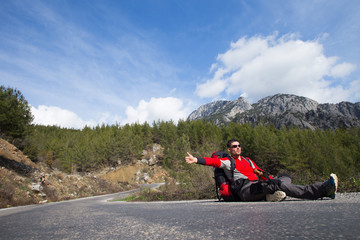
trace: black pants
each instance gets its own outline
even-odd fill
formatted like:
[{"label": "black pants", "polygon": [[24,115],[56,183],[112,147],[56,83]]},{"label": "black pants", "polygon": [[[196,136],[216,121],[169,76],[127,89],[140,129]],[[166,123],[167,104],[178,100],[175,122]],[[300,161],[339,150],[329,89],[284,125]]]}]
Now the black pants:
[{"label": "black pants", "polygon": [[305,185],[296,185],[292,184],[290,176],[286,175],[283,175],[268,181],[250,182],[246,183],[237,194],[239,198],[243,201],[255,201],[264,200],[267,194],[271,194],[279,190],[285,192],[287,196],[302,199],[310,199],[312,200],[323,197],[326,197],[327,194],[326,189],[326,185],[330,184],[329,181],[323,182],[318,182],[313,184]]}]

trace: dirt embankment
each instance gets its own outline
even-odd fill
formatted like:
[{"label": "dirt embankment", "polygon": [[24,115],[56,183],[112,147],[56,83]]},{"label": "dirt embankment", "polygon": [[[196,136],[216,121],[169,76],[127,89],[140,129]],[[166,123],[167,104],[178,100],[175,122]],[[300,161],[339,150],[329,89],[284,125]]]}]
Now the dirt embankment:
[{"label": "dirt embankment", "polygon": [[120,162],[117,167],[103,169],[100,171],[83,174],[76,173],[72,174],[67,174],[57,169],[50,169],[43,163],[34,163],[18,149],[13,145],[0,138],[0,208],[23,205],[50,202],[90,196],[117,192],[136,188],[139,183],[147,183],[164,182],[168,175],[157,163],[158,159],[162,157],[162,149],[160,145],[154,145],[143,151],[143,159],[137,160],[131,165],[123,166]]}]

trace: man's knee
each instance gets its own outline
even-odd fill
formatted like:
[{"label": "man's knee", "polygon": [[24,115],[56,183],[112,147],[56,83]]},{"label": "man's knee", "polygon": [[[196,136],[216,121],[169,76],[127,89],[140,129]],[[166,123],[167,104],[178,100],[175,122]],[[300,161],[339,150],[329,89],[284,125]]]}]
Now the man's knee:
[{"label": "man's knee", "polygon": [[283,173],[277,176],[279,178],[290,178],[291,180],[291,176],[285,173]]},{"label": "man's knee", "polygon": [[282,180],[279,178],[275,178],[271,180],[270,181],[269,185],[271,189],[271,193],[275,192],[276,191],[281,189]]},{"label": "man's knee", "polygon": [[277,176],[277,179],[279,179],[283,182],[290,183],[292,182],[291,176],[287,174],[281,174]]}]

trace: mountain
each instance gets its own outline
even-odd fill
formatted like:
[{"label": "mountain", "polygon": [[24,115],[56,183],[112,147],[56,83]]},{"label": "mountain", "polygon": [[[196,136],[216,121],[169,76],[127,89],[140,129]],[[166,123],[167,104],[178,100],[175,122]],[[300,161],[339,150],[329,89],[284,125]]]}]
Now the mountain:
[{"label": "mountain", "polygon": [[314,129],[318,128],[323,129],[334,129],[342,127],[346,128],[355,127],[360,127],[360,103],[341,102],[336,104],[325,103],[321,104],[311,99],[305,97],[288,94],[278,94],[266,97],[251,105],[245,98],[241,97],[233,101],[220,100],[200,106],[199,108],[191,113],[188,118],[190,120],[203,119],[207,121],[211,121],[218,125],[234,122],[257,124],[261,122],[268,123],[273,123],[277,128],[295,126],[302,128],[307,128]]}]

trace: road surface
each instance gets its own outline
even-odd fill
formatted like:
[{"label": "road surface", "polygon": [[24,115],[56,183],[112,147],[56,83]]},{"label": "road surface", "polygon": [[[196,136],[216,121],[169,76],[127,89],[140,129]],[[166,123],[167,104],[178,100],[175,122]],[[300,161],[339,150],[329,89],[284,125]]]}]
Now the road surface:
[{"label": "road surface", "polygon": [[129,192],[114,194],[47,204],[19,207],[0,210],[0,239],[121,239],[261,239],[360,239],[360,193],[338,194],[335,200],[325,200],[307,201],[288,199],[282,202],[252,202],[248,203],[240,202],[233,203],[219,202],[215,200],[180,201],[174,202],[125,202],[108,200],[127,196]]}]

